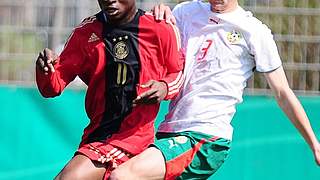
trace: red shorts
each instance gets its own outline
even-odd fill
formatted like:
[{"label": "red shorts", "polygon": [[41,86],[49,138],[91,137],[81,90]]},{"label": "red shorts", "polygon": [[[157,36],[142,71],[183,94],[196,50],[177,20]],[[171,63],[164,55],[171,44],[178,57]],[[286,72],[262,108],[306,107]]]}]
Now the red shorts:
[{"label": "red shorts", "polygon": [[86,156],[93,161],[96,161],[101,163],[105,166],[106,170],[106,172],[103,179],[107,180],[109,178],[110,174],[116,167],[130,159],[130,158],[134,156],[130,154],[119,148],[112,145],[100,142],[94,142],[92,143],[86,144],[82,146],[78,149],[77,153],[80,153]]}]

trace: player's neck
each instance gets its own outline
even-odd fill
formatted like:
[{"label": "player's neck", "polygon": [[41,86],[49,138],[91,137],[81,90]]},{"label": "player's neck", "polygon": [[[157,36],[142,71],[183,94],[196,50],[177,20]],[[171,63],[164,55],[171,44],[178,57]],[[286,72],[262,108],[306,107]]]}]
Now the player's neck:
[{"label": "player's neck", "polygon": [[238,2],[236,1],[232,2],[234,3],[230,3],[224,7],[216,7],[211,5],[211,11],[215,13],[228,13],[236,10],[238,6]]}]

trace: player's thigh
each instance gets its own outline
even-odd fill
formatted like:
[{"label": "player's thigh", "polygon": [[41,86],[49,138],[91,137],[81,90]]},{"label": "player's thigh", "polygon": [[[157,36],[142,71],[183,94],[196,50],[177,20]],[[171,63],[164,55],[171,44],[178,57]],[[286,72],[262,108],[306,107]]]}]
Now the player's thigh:
[{"label": "player's thigh", "polygon": [[166,173],[165,179],[206,179],[216,172],[217,169],[221,166],[225,159],[229,151],[230,147],[230,140],[225,139],[197,132],[190,132],[168,133],[157,133],[157,140],[155,144],[159,150],[160,149],[166,161]]},{"label": "player's thigh", "polygon": [[203,144],[196,153],[193,157],[193,159],[189,165],[185,168],[181,175],[176,178],[177,180],[190,179],[207,179],[215,173],[222,165],[226,159],[229,153],[230,147],[230,141],[222,138],[221,138],[214,141],[208,141]]},{"label": "player's thigh", "polygon": [[91,161],[89,158],[81,154],[76,154],[61,171],[57,176],[55,179],[58,180],[80,179],[93,179],[91,180],[98,179],[102,179],[106,170],[104,166],[100,163]]},{"label": "player's thigh", "polygon": [[163,156],[160,150],[154,147],[150,147],[138,155],[133,157],[128,161],[120,165],[115,171],[116,174],[125,175],[128,177],[134,177],[138,179],[163,179],[165,174],[165,161]]}]

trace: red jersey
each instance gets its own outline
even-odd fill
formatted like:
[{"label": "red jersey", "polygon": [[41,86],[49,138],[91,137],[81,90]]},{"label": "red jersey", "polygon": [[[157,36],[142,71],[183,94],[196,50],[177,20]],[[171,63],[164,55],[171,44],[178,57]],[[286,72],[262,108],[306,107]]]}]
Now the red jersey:
[{"label": "red jersey", "polygon": [[56,71],[47,75],[37,69],[36,77],[38,88],[41,93],[44,97],[53,97],[59,95],[68,84],[78,76],[88,86],[85,101],[86,112],[90,120],[89,124],[85,129],[80,146],[93,142],[104,142],[121,148],[133,154],[139,153],[147,147],[154,139],[154,122],[159,109],[159,104],[141,105],[132,108],[132,101],[138,95],[147,90],[138,86],[152,80],[156,80],[166,82],[168,89],[168,93],[165,99],[172,99],[178,92],[183,80],[182,70],[183,68],[183,60],[179,55],[178,50],[180,45],[178,32],[173,25],[155,21],[153,16],[146,14],[140,9],[132,21],[124,25],[114,26],[108,23],[103,13],[101,12],[94,16],[85,19],[79,26],[75,28],[57,62],[54,66]]}]

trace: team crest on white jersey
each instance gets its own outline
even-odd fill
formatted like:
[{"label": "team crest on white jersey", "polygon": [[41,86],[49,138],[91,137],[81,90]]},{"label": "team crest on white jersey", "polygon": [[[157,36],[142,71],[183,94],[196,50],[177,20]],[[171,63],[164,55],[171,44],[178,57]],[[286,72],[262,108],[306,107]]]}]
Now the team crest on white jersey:
[{"label": "team crest on white jersey", "polygon": [[232,31],[227,33],[227,40],[232,44],[237,44],[242,38],[242,34],[239,32],[235,30]]}]

